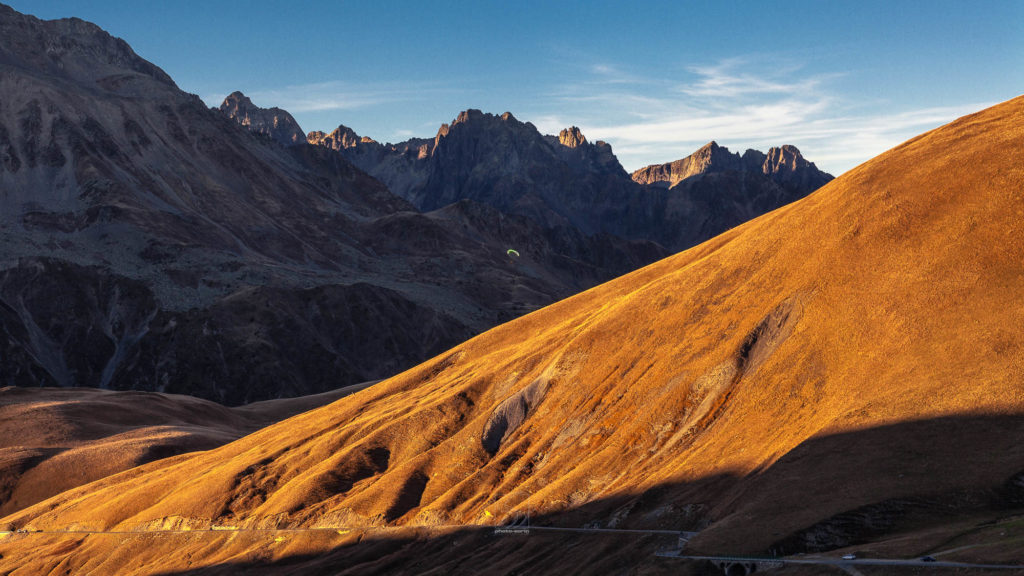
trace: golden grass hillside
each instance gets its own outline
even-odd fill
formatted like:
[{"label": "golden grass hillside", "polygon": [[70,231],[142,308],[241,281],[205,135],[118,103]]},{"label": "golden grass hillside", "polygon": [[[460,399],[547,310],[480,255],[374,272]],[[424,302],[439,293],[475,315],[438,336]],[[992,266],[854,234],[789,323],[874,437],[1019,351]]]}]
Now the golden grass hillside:
[{"label": "golden grass hillside", "polygon": [[89,388],[0,388],[0,514],[6,515],[64,491],[142,464],[179,454],[218,447],[277,421],[323,405],[365,387],[368,383],[301,398],[271,400],[234,408],[188,396],[150,392],[114,391]]},{"label": "golden grass hillside", "polygon": [[702,529],[694,549],[716,552],[758,552],[797,539],[818,524],[879,503],[995,493],[1024,470],[1024,347],[1024,96],[924,134],[854,169],[807,198],[718,236],[711,241],[485,333],[431,361],[323,408],[287,420],[217,449],[150,464],[78,488],[3,519],[8,527],[118,529],[224,525],[264,527],[489,524],[528,509],[540,523]]}]

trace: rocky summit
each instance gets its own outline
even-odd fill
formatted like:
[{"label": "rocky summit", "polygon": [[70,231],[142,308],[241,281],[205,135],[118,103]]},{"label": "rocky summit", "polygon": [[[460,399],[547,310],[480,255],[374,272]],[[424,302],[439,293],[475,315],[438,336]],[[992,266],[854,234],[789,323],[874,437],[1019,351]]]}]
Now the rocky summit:
[{"label": "rocky summit", "polygon": [[266,109],[254,105],[250,99],[240,92],[236,91],[226,97],[219,108],[220,111],[255,133],[264,134],[285,145],[292,145],[305,142],[306,138],[298,124],[289,113],[277,107]]},{"label": "rocky summit", "polygon": [[560,145],[570,148],[575,148],[586,143],[586,139],[578,127],[574,126],[563,130],[559,133],[558,140]]}]

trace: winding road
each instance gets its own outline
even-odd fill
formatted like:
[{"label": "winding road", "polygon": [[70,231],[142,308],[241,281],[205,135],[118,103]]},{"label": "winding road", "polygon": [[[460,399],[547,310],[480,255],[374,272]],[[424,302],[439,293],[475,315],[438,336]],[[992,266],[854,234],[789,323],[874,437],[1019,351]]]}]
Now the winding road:
[{"label": "winding road", "polygon": [[[528,525],[528,523],[516,522],[509,524],[488,526],[476,524],[470,525],[459,524],[428,526],[329,527],[283,528],[252,528],[214,525],[207,529],[116,530],[108,531],[84,530],[48,530],[0,531],[0,538],[11,536],[56,535],[136,535],[160,533],[175,534],[190,534],[216,532],[286,533],[315,532],[334,532],[345,534],[354,531],[389,531],[415,529],[483,529],[492,528],[499,534],[506,530],[511,533],[552,532],[583,534],[663,535],[675,537],[684,541],[696,536],[697,532],[672,530],[593,528],[577,528]],[[679,550],[655,553],[657,557],[684,560],[702,560],[721,563],[751,564],[749,563],[833,566],[857,574],[856,566],[876,567],[880,566],[899,567],[956,568],[1004,570],[1024,570],[1024,565],[969,563],[936,560],[867,558],[847,559],[818,556],[761,557],[689,555]]]}]

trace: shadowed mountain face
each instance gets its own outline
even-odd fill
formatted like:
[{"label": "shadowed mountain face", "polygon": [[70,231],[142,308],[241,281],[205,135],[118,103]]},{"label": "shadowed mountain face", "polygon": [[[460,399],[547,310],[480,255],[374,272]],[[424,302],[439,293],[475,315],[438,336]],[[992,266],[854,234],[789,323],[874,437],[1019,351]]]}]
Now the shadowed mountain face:
[{"label": "shadowed mountain face", "polygon": [[[552,524],[701,530],[689,544],[694,551],[739,554],[833,549],[905,529],[938,529],[961,514],[993,520],[1020,509],[1024,451],[1019,442],[1023,413],[1021,328],[1024,324],[1020,197],[1024,176],[1017,162],[1024,143],[1023,96],[926,133],[852,170],[809,197],[740,226],[705,243],[487,332],[427,362],[341,400],[213,450],[143,467],[71,491],[2,519],[9,528],[124,530],[213,527],[342,527],[488,525],[530,513]],[[209,536],[148,543],[149,565],[121,564],[130,574],[185,569],[176,558],[208,564],[231,561]],[[27,536],[0,545],[3,562],[48,566],[62,535]],[[112,544],[65,539],[64,567],[110,558]],[[347,533],[330,530],[316,549],[348,546]],[[304,562],[308,547],[298,545],[268,555]],[[450,566],[467,574],[480,566]],[[455,533],[445,544],[465,542]],[[565,552],[552,543],[550,556]]]},{"label": "shadowed mountain face", "polygon": [[312,132],[307,136],[310,143],[340,151],[353,163],[385,183],[391,191],[427,211],[466,198],[504,211],[524,215],[550,226],[572,226],[587,234],[602,233],[657,242],[673,251],[688,248],[742,222],[804,196],[831,180],[831,176],[819,171],[792,146],[771,149],[767,155],[750,149],[742,158],[712,143],[683,160],[638,171],[631,176],[624,171],[607,142],[589,142],[577,127],[565,128],[558,137],[541,135],[531,123],[519,121],[509,113],[497,116],[467,109],[450,124],[443,125],[433,139],[413,139],[402,143],[382,145],[341,125],[332,133]]},{"label": "shadowed mountain face", "polygon": [[[85,382],[101,388],[185,392],[235,403],[334,389],[340,377],[392,373],[402,368],[403,362],[444,349],[450,341],[468,338],[473,332],[448,316],[409,300],[393,290],[365,284],[315,286],[306,289],[266,286],[240,290],[205,307],[179,311],[163,308],[145,282],[114,275],[99,267],[84,267],[53,259],[25,260],[0,274],[0,326],[7,338],[0,363],[5,385],[75,386]],[[398,330],[380,329],[382,321]]]},{"label": "shadowed mountain face", "polygon": [[646,185],[646,219],[632,216],[628,207],[621,211],[616,221],[623,222],[622,234],[632,237],[653,229],[651,238],[665,245],[685,247],[696,244],[727,229],[803,197],[832,180],[832,176],[818,170],[814,164],[805,160],[796,147],[788,145],[772,148],[766,154],[750,149],[741,156],[711,142],[687,157],[667,164],[649,166],[632,173],[632,180]]},{"label": "shadowed mountain face", "polygon": [[[0,306],[0,384],[135,388],[192,394],[231,404],[314,392],[390,375],[488,328],[667,255],[667,251],[655,243],[581,234],[572,227],[548,227],[468,201],[424,214],[328,148],[295,142],[298,127],[286,111],[260,109],[240,93],[230,95],[220,110],[207,108],[197,97],[181,92],[163,71],[135,55],[124,42],[81,20],[42,21],[0,6]],[[507,249],[516,248],[522,257],[512,261]]]}]

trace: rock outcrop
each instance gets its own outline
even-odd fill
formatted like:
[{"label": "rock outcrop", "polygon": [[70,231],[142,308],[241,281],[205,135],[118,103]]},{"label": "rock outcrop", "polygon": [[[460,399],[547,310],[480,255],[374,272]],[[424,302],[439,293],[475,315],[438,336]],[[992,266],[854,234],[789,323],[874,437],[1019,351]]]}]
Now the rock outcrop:
[{"label": "rock outcrop", "polygon": [[586,139],[578,127],[574,126],[562,130],[559,134],[558,140],[561,145],[571,148],[575,148],[586,143]]},{"label": "rock outcrop", "polygon": [[370,138],[366,137],[360,137],[350,128],[340,124],[334,131],[329,134],[319,131],[310,132],[306,137],[306,141],[310,144],[324,146],[339,151],[350,148],[353,148],[361,144],[366,145],[376,144],[376,142]]}]

